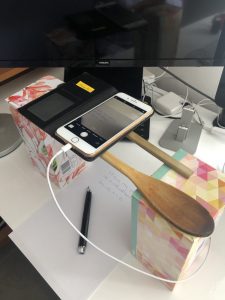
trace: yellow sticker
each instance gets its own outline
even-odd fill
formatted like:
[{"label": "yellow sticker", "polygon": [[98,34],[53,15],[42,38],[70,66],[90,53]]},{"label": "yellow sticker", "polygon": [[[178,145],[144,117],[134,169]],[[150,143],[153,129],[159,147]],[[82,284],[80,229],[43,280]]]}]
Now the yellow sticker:
[{"label": "yellow sticker", "polygon": [[85,90],[90,93],[92,93],[95,89],[85,83],[81,81],[80,81],[76,83],[77,86]]}]

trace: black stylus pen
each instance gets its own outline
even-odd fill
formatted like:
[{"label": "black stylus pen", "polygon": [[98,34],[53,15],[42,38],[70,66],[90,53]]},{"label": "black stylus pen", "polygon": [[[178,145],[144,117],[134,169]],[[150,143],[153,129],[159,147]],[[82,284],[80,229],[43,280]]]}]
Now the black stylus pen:
[{"label": "black stylus pen", "polygon": [[[89,187],[88,188],[86,194],[84,206],[82,219],[81,230],[80,230],[82,234],[86,237],[88,236],[89,221],[90,217],[91,202],[92,194]],[[78,251],[80,254],[84,254],[85,252],[86,247],[87,243],[86,240],[84,240],[80,235],[78,246]]]}]

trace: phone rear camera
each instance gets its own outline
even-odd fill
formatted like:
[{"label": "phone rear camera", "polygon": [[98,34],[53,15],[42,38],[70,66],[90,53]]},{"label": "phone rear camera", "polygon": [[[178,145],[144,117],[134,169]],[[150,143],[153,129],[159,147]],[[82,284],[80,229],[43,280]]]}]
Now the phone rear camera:
[{"label": "phone rear camera", "polygon": [[81,131],[80,136],[85,138],[86,136],[87,138],[88,134],[87,132],[82,132]]}]

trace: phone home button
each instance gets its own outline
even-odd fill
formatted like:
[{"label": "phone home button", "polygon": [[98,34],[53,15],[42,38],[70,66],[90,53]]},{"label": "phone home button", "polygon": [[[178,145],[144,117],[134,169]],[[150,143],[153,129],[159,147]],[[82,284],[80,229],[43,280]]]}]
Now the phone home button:
[{"label": "phone home button", "polygon": [[79,140],[79,138],[77,137],[73,137],[71,140],[72,143],[77,143]]}]

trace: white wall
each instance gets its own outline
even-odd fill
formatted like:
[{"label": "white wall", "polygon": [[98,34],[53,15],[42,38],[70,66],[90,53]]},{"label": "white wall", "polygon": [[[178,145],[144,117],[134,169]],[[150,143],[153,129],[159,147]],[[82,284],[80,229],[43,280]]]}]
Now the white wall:
[{"label": "white wall", "polygon": [[[169,70],[182,79],[191,85],[192,85],[206,94],[213,98],[214,98],[217,90],[220,78],[222,73],[223,67],[169,67]],[[180,95],[186,95],[186,89],[184,85],[175,79],[173,79],[168,73],[157,82],[157,86],[161,87],[163,89],[168,91],[172,91]],[[189,89],[189,99],[195,103],[199,101],[205,97],[197,93],[191,89]],[[163,72],[160,68],[150,67],[152,68],[146,68],[146,71],[149,71],[157,76]]]}]

